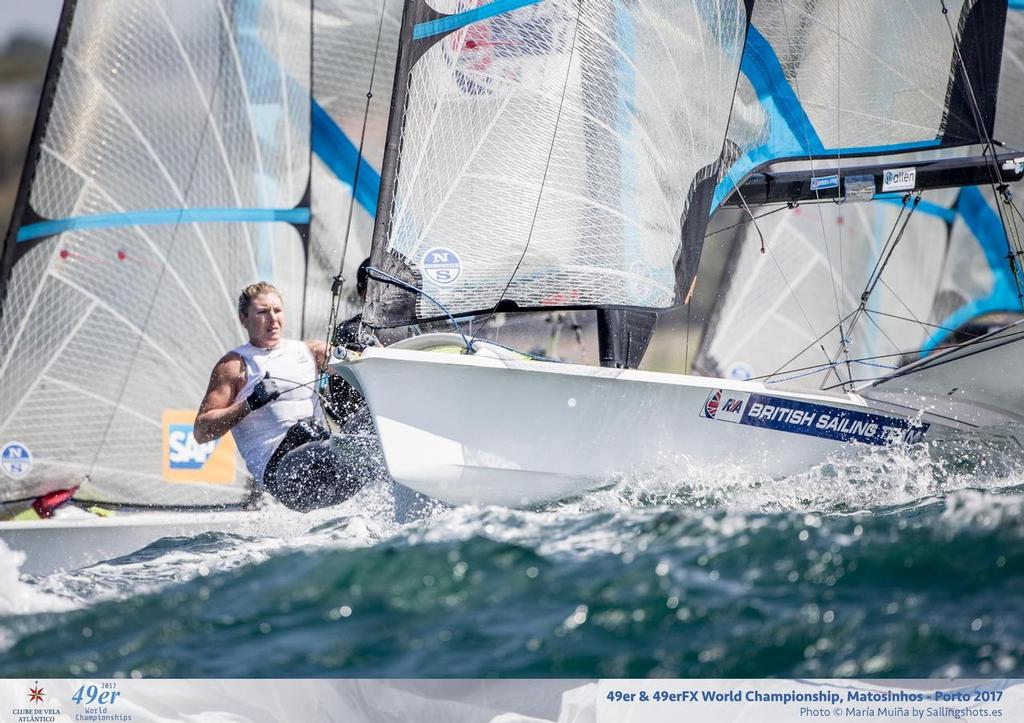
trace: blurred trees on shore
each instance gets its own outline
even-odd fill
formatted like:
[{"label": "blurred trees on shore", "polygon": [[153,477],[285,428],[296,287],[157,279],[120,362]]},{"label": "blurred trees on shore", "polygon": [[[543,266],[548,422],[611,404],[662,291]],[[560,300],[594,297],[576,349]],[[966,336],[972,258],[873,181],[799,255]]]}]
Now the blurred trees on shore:
[{"label": "blurred trees on shore", "polygon": [[0,226],[6,234],[43,82],[50,49],[49,41],[35,35],[15,32],[0,49]]}]

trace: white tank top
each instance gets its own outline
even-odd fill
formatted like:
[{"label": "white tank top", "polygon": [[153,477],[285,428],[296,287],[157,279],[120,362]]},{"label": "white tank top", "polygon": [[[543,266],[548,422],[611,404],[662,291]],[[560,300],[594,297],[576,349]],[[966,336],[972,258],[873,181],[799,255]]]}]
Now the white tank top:
[{"label": "white tank top", "polygon": [[[323,421],[323,415],[316,389],[317,374],[314,357],[308,346],[303,341],[283,340],[273,349],[260,348],[248,343],[233,350],[245,362],[246,382],[233,401],[246,398],[268,372],[286,392],[277,399],[250,413],[231,429],[237,447],[245,462],[249,472],[257,482],[261,483],[264,470],[275,449],[289,428],[299,420],[314,416]],[[308,385],[292,387],[292,383]]]}]

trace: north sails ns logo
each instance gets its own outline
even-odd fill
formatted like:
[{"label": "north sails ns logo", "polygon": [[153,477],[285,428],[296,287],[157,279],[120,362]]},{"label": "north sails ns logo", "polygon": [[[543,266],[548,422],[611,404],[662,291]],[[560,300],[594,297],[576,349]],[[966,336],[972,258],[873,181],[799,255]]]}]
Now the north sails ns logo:
[{"label": "north sails ns logo", "polygon": [[440,247],[435,247],[425,252],[421,262],[421,267],[424,275],[435,283],[442,285],[450,285],[458,279],[461,273],[461,262],[457,254],[449,249]]}]

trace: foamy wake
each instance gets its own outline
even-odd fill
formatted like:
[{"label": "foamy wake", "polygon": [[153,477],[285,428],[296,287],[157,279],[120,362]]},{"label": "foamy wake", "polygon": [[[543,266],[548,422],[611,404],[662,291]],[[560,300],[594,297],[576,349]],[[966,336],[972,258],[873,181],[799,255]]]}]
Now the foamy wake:
[{"label": "foamy wake", "polygon": [[155,592],[169,586],[251,565],[258,565],[274,557],[292,552],[363,548],[370,547],[395,534],[405,524],[396,520],[395,499],[391,483],[374,482],[347,502],[339,506],[304,514],[291,511],[271,501],[262,506],[260,523],[246,534],[208,533],[190,539],[158,542],[141,552],[76,570],[56,573],[38,581],[37,586],[45,592],[82,604],[122,599]]},{"label": "foamy wake", "polygon": [[4,652],[11,648],[18,637],[3,622],[4,618],[40,613],[68,611],[77,607],[74,602],[60,596],[45,592],[21,578],[20,568],[25,562],[25,553],[12,550],[0,539],[0,652]]}]

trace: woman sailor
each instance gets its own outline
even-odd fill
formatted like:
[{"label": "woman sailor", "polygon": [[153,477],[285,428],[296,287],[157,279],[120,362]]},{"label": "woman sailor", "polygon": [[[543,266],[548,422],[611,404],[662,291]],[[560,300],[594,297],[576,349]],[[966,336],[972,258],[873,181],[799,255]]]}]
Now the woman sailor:
[{"label": "woman sailor", "polygon": [[239,318],[248,333],[249,342],[226,353],[215,365],[194,425],[195,440],[200,443],[211,441],[230,431],[252,477],[288,508],[304,511],[340,503],[359,490],[366,478],[364,464],[347,465],[330,440],[316,388],[320,370],[326,366],[326,344],[317,340],[298,341],[282,338],[285,318],[281,293],[267,281],[247,285],[238,299]]}]

